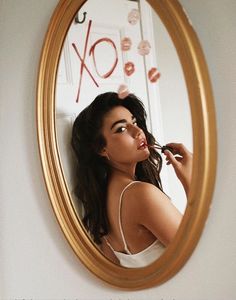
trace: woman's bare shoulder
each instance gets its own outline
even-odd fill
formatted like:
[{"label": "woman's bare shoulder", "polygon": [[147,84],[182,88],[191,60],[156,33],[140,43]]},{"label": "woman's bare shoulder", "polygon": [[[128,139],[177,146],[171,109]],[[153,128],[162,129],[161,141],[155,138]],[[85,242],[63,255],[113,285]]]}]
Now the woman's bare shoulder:
[{"label": "woman's bare shoulder", "polygon": [[137,200],[138,199],[148,198],[152,198],[154,195],[155,199],[157,196],[162,196],[164,195],[166,197],[164,193],[158,188],[154,185],[150,183],[138,181],[137,182],[133,182],[135,183],[131,185],[128,190],[129,196],[133,197]]},{"label": "woman's bare shoulder", "polygon": [[158,188],[154,185],[146,182],[143,182],[139,181],[141,182],[136,182],[130,186],[128,188],[125,192],[123,197],[123,201],[125,202],[127,209],[133,210],[137,213],[138,211],[142,212],[146,210],[146,211],[150,209],[156,208],[160,206],[165,205],[165,203],[169,202],[169,198]]},{"label": "woman's bare shoulder", "polygon": [[162,241],[164,245],[168,245],[169,243],[174,237],[179,226],[182,216],[166,195],[162,191],[152,184],[142,182],[137,184],[133,184],[132,188],[130,190],[129,198],[127,202],[127,210],[132,216],[133,221],[143,226],[153,233],[158,239]]}]

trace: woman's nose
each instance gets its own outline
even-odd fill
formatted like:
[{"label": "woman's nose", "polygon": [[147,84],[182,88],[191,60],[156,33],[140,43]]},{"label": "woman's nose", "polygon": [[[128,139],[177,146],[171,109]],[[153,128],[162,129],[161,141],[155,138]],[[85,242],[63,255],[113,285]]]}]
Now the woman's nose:
[{"label": "woman's nose", "polygon": [[133,125],[133,134],[134,138],[138,138],[142,132],[142,129],[135,125]]}]

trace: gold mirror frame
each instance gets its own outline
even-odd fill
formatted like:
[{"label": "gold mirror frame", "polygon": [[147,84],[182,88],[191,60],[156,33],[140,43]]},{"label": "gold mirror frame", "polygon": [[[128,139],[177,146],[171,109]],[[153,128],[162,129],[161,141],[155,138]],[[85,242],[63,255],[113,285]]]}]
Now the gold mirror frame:
[{"label": "gold mirror frame", "polygon": [[216,167],[216,130],[214,104],[211,86],[206,63],[199,41],[182,7],[177,0],[147,0],[161,19],[170,35],[178,53],[182,66],[187,87],[192,117],[194,158],[192,183],[188,205],[180,227],[174,240],[161,257],[156,261],[145,268],[129,269],[114,264],[106,259],[91,241],[76,214],[63,172],[57,144],[55,120],[55,85],[59,60],[64,40],[70,25],[76,13],[86,0],[60,0],[51,19],[45,39],[42,51],[38,76],[37,99],[37,118],[38,138],[42,167],[47,188],[53,209],[64,234],[75,253],[89,270],[101,279],[114,286],[125,289],[132,290],[146,288],[162,283],[177,273],[191,255],[200,237],[208,214],[214,186]]}]

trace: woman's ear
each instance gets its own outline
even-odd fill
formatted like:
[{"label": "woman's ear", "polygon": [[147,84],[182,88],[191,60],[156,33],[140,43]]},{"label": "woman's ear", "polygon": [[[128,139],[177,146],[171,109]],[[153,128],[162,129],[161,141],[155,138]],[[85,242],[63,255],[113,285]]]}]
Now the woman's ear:
[{"label": "woman's ear", "polygon": [[107,151],[105,147],[101,149],[98,154],[101,156],[106,157],[107,155]]},{"label": "woman's ear", "polygon": [[104,146],[104,149],[103,147],[99,153],[100,156],[105,157],[109,160],[110,160],[108,153],[106,148]]}]

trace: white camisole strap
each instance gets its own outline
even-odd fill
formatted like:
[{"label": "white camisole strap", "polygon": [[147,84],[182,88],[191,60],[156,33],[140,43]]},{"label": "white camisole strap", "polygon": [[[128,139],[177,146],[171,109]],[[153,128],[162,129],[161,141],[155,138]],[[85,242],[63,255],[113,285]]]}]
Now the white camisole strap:
[{"label": "white camisole strap", "polygon": [[140,182],[138,181],[133,181],[131,182],[127,185],[125,187],[121,193],[119,201],[119,217],[118,221],[119,223],[119,227],[122,239],[124,246],[124,248],[127,254],[132,254],[129,250],[125,239],[124,234],[122,227],[121,220],[121,215],[122,199],[123,195],[127,188],[133,184],[137,182]]},{"label": "white camisole strap", "polygon": [[114,249],[105,236],[103,237],[105,240],[105,241],[112,251],[115,252],[115,250]]}]

